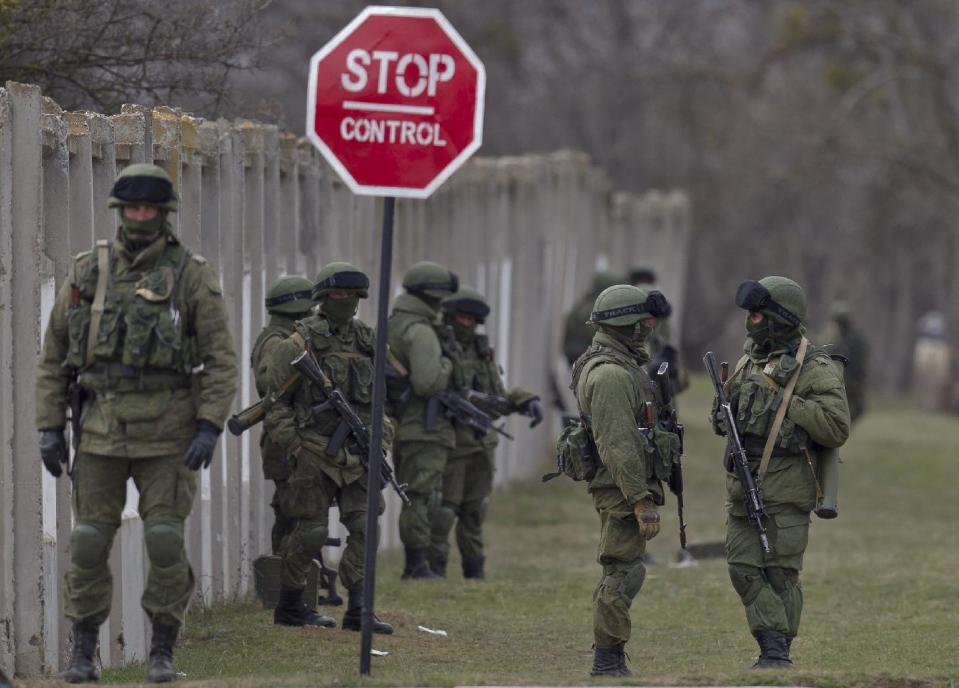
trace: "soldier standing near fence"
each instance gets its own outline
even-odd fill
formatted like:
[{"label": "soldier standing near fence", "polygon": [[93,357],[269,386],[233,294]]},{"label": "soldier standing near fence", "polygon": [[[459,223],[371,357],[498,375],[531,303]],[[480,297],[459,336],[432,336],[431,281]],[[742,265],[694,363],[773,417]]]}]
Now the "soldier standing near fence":
[{"label": "soldier standing near fence", "polygon": [[[746,516],[742,482],[727,464],[727,520],[726,551],[730,579],[745,608],[747,623],[761,651],[754,668],[791,667],[790,648],[799,628],[803,599],[799,576],[808,539],[810,512],[815,508],[820,485],[817,476],[817,447],[839,448],[849,436],[850,421],[841,368],[825,351],[811,346],[805,337],[806,297],[798,283],[784,277],[771,276],[741,284],[736,295],[736,304],[747,311],[745,352],[724,387],[750,467],[761,490],[768,516],[764,520],[771,552],[764,552],[756,529]],[[714,430],[724,436],[725,422],[714,412]]]},{"label": "soldier standing near fence", "polygon": [[[455,523],[457,544],[460,552],[464,578],[483,578],[485,560],[482,527],[492,489],[498,433],[491,432],[481,435],[469,427],[456,425],[456,446],[449,458],[443,476],[442,501],[433,518],[430,568],[437,574],[445,577],[450,550],[449,535]],[[463,353],[456,360],[452,374],[453,384],[458,390],[473,390],[500,398],[493,408],[484,408],[493,418],[517,412],[532,417],[531,428],[543,420],[543,409],[538,396],[520,388],[505,389],[494,353],[485,334],[477,334],[476,329],[490,313],[490,307],[481,293],[468,287],[462,287],[441,303],[445,322],[451,329]]]},{"label": "soldier standing near fence", "polygon": [[[296,276],[287,276],[279,279],[273,284],[266,295],[265,306],[270,319],[256,340],[251,355],[251,363],[258,395],[262,398],[267,392],[267,370],[272,350],[280,342],[293,334],[295,322],[308,316],[316,304],[312,299],[313,283],[304,277]],[[271,533],[272,553],[279,554],[283,538],[292,530],[294,521],[283,513],[282,507],[283,495],[287,488],[290,471],[288,458],[272,440],[267,432],[262,432],[260,444],[264,479],[275,481],[275,491],[271,503],[274,514],[274,523]]]},{"label": "soldier standing near fence", "polygon": [[431,522],[441,502],[443,473],[450,453],[455,446],[455,432],[451,421],[441,413],[428,417],[429,399],[449,386],[455,352],[442,344],[436,330],[441,300],[457,291],[459,278],[453,273],[434,262],[424,261],[412,266],[404,276],[403,285],[406,292],[396,298],[389,321],[389,348],[409,375],[409,398],[397,411],[397,426],[394,456],[398,481],[406,484],[411,503],[403,506],[399,521],[400,536],[406,554],[402,579],[430,579],[438,577],[430,568],[428,557],[431,540]]},{"label": "soldier standing near fence", "polygon": [[593,595],[594,627],[594,649],[592,676],[630,676],[623,649],[631,634],[630,606],[645,580],[646,570],[642,560],[647,541],[659,534],[661,520],[656,508],[666,502],[662,483],[669,480],[675,455],[679,450],[680,438],[657,425],[662,400],[646,369],[650,357],[645,346],[659,319],[670,311],[663,294],[628,285],[615,285],[603,291],[596,299],[589,319],[595,331],[591,345],[574,363],[571,383],[578,402],[579,413],[589,431],[591,450],[598,460],[588,485],[601,525],[598,561],[602,567],[602,576]]},{"label": "soldier standing near fence", "polygon": [[[339,447],[332,443],[343,420],[332,407],[317,408],[327,401],[329,389],[321,389],[298,374],[291,361],[306,351],[367,425],[371,422],[375,330],[355,317],[360,298],[368,298],[369,277],[347,262],[333,262],[322,268],[311,291],[320,311],[296,323],[293,335],[277,344],[271,353],[265,381],[272,394],[285,389],[271,404],[265,420],[266,430],[282,452],[291,457],[292,472],[281,505],[284,513],[295,520],[295,526],[283,542],[280,598],[274,612],[274,623],[293,626],[329,626],[331,619],[313,611],[302,601],[309,565],[327,541],[329,510],[335,501],[339,508],[340,520],[350,534],[339,567],[339,577],[348,591],[348,605],[341,624],[343,629],[360,631],[361,622],[368,479],[354,440],[344,436]],[[393,633],[393,627],[374,617],[374,633]],[[384,417],[384,446],[388,448],[392,439],[392,424]],[[380,489],[376,479],[371,489]]]},{"label": "soldier standing near fence", "polygon": [[191,509],[196,486],[196,470],[209,466],[235,391],[237,374],[236,360],[218,276],[206,260],[183,246],[174,234],[167,216],[178,204],[170,178],[159,166],[138,163],[122,170],[113,187],[108,205],[119,209],[120,226],[114,242],[98,242],[94,250],[77,256],[58,294],[47,327],[37,373],[37,426],[40,432],[40,455],[48,472],[59,478],[68,459],[64,430],[70,406],[75,440],[80,437],[72,472],[75,525],[70,540],[70,564],[65,577],[65,614],[73,623],[73,654],[62,678],[71,683],[94,681],[100,676],[94,660],[99,627],[110,614],[112,583],[108,559],[126,499],[127,478],[132,477],[140,493],[139,506],[150,569],[141,602],[153,626],[147,678],[152,682],[173,681],[172,649],[194,588],[194,576],[184,548],[184,522]]}]

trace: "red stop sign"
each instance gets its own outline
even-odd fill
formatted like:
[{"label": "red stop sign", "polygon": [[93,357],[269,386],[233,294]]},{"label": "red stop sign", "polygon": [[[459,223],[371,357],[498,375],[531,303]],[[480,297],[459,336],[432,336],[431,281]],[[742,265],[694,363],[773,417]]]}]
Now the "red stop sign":
[{"label": "red stop sign", "polygon": [[367,8],[310,59],[306,133],[355,194],[426,198],[481,146],[485,82],[484,65],[438,9],[372,7]]}]

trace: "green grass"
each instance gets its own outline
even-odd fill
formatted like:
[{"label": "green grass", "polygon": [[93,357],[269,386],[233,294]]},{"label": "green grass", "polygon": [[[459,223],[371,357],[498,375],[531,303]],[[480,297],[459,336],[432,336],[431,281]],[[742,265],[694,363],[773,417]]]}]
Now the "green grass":
[{"label": "green grass", "polygon": [[[674,501],[666,506],[663,532],[649,547],[657,561],[632,609],[633,637],[627,648],[636,683],[649,685],[764,684],[832,686],[959,686],[959,537],[955,531],[959,520],[959,419],[886,407],[864,417],[843,454],[839,520],[814,521],[803,576],[806,605],[801,632],[792,649],[797,668],[789,672],[749,671],[756,650],[722,560],[704,561],[687,569],[668,566],[678,549]],[[494,495],[489,526],[488,580],[464,583],[456,560],[450,563],[451,579],[438,583],[400,583],[401,561],[397,554],[381,557],[378,567],[378,614],[398,627],[393,637],[374,637],[374,648],[390,651],[389,657],[373,657],[373,679],[358,680],[358,634],[335,630],[304,630],[273,627],[270,613],[251,603],[235,603],[193,613],[176,654],[177,668],[189,675],[180,685],[233,686],[529,684],[591,684],[591,595],[600,571],[594,560],[598,532],[597,519],[583,487],[560,478],[548,484],[528,483]],[[723,476],[718,457],[723,444],[708,432],[705,421],[709,392],[702,378],[680,400],[687,428],[687,516],[691,541],[720,540],[723,533]],[[143,665],[105,671],[105,684],[143,680]],[[415,629],[420,624],[449,631],[445,639]]]}]

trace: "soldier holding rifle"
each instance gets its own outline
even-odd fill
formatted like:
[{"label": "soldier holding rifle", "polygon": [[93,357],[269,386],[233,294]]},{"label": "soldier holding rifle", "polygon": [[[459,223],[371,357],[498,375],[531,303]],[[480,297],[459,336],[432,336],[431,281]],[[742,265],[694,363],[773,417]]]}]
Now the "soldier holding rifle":
[{"label": "soldier holding rifle", "polygon": [[[348,592],[348,605],[341,624],[344,629],[360,631],[366,521],[367,489],[381,489],[382,483],[376,478],[371,483],[366,473],[363,430],[370,422],[373,377],[374,329],[354,317],[360,298],[368,297],[369,277],[348,263],[338,262],[325,266],[317,276],[312,298],[320,303],[317,314],[296,322],[295,333],[275,346],[268,363],[265,429],[281,451],[289,453],[292,469],[287,490],[281,496],[283,513],[296,520],[292,531],[283,541],[280,598],[274,613],[274,623],[293,626],[325,625],[323,618],[310,611],[302,601],[309,564],[327,541],[329,509],[335,500],[349,536],[339,567],[339,575]],[[350,411],[327,402],[334,396],[354,413],[355,426],[344,423],[344,415]],[[374,632],[392,634],[392,626],[375,618]],[[391,439],[392,426],[384,419],[385,440]]]},{"label": "soldier holding rifle", "polygon": [[798,578],[808,539],[810,513],[822,497],[821,463],[829,453],[824,449],[840,447],[848,437],[850,422],[841,368],[826,352],[811,345],[805,336],[806,300],[802,288],[790,279],[773,276],[740,284],[735,303],[747,311],[745,353],[724,385],[720,379],[712,352],[704,359],[717,392],[712,418],[715,432],[729,438],[727,458],[727,524],[726,549],[730,579],[745,608],[748,625],[761,650],[755,668],[790,667],[790,645],[798,633],[803,597]]}]

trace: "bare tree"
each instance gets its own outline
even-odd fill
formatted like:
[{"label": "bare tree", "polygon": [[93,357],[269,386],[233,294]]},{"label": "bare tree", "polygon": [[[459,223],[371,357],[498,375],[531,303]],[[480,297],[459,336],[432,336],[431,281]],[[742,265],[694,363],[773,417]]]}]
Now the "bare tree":
[{"label": "bare tree", "polygon": [[39,84],[47,94],[69,109],[93,108],[107,112],[116,111],[123,102],[175,104],[207,116],[219,115],[230,104],[229,79],[234,72],[255,68],[267,38],[254,21],[269,0],[170,0],[161,4],[150,0],[0,0],[0,83],[8,79]]}]

